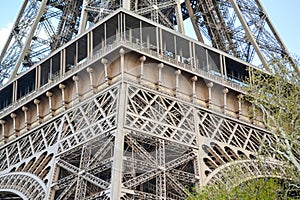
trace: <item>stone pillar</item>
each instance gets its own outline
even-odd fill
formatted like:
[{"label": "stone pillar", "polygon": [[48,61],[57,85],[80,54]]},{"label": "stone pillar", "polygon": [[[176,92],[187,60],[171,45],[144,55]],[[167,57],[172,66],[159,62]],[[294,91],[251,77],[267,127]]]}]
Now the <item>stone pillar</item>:
[{"label": "stone pillar", "polygon": [[207,85],[208,89],[208,93],[207,106],[208,108],[212,108],[211,102],[212,96],[212,92],[213,82],[209,82]]},{"label": "stone pillar", "polygon": [[79,77],[75,75],[75,76],[72,77],[73,82],[74,80],[75,92],[75,101],[78,102],[79,102],[79,86],[78,85]]},{"label": "stone pillar", "polygon": [[94,72],[93,68],[89,67],[85,70],[89,73],[90,85],[90,89],[94,95],[94,87],[93,76],[93,72]]},{"label": "stone pillar", "polygon": [[120,63],[121,77],[122,81],[124,79],[124,75],[125,65],[125,55],[124,57],[125,53],[125,51],[122,47],[119,52],[120,56]]},{"label": "stone pillar", "polygon": [[19,135],[17,128],[16,121],[16,117],[18,116],[14,113],[11,113],[10,117],[12,118],[13,122],[13,135],[14,133],[17,138]]},{"label": "stone pillar", "polygon": [[228,88],[224,88],[222,92],[223,92],[223,113],[226,114],[227,106],[227,93],[229,92]]},{"label": "stone pillar", "polygon": [[42,123],[41,122],[40,113],[40,111],[39,107],[40,101],[39,99],[34,99],[34,104],[36,105],[36,109],[38,124]]},{"label": "stone pillar", "polygon": [[194,103],[197,97],[196,94],[196,86],[197,76],[193,76],[191,79],[192,83],[192,102]]},{"label": "stone pillar", "polygon": [[52,102],[52,98],[53,94],[52,93],[48,91],[47,93],[46,91],[46,96],[48,97],[49,105],[49,113],[52,117],[54,115],[53,111]]},{"label": "stone pillar", "polygon": [[140,72],[139,79],[139,83],[142,84],[144,77],[144,62],[146,61],[146,57],[145,56],[141,56],[139,60],[141,64],[140,65]]},{"label": "stone pillar", "polygon": [[28,107],[24,106],[23,105],[22,110],[24,113],[24,117],[25,129],[28,130],[29,129],[28,124],[29,126],[28,121]]},{"label": "stone pillar", "polygon": [[6,121],[2,119],[0,120],[1,128],[0,143],[1,144],[3,140],[4,144],[6,142],[5,137],[5,125]]},{"label": "stone pillar", "polygon": [[65,87],[67,87],[63,84],[59,84],[59,89],[61,89],[62,97],[62,104],[64,111],[66,109],[66,105],[65,94]]},{"label": "stone pillar", "polygon": [[180,71],[179,69],[175,71],[175,96],[177,96],[179,91],[179,77],[181,73],[181,69]]},{"label": "stone pillar", "polygon": [[108,62],[108,60],[104,58],[103,59],[102,57],[101,62],[104,66],[104,79],[107,86],[109,85],[108,72],[107,66]]},{"label": "stone pillar", "polygon": [[160,87],[162,83],[162,70],[164,66],[164,65],[165,64],[161,63],[157,65],[158,69],[158,80],[157,84],[158,88],[156,89],[160,90]]},{"label": "stone pillar", "polygon": [[238,105],[237,116],[238,114],[237,118],[240,119],[242,112],[242,102],[243,96],[244,95],[240,94],[237,96],[238,100]]}]

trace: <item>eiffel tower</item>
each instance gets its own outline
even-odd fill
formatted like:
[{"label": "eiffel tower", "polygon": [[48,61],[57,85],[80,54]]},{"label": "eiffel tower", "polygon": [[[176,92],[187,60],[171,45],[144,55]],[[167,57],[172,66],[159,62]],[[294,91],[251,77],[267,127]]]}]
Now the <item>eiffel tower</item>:
[{"label": "eiffel tower", "polygon": [[[0,56],[0,161],[0,199],[7,199],[186,199],[190,188],[203,186],[222,180],[224,175],[236,166],[244,172],[242,179],[271,176],[275,170],[279,175],[285,175],[285,168],[277,157],[262,163],[256,156],[262,140],[273,140],[258,114],[250,118],[249,109],[252,105],[244,99],[243,82],[249,75],[246,67],[269,72],[268,62],[275,57],[287,57],[293,65],[292,59],[259,0],[142,0],[25,0],[6,43]],[[189,38],[185,34],[194,30],[197,40]],[[190,20],[192,27],[186,28],[185,20]],[[238,181],[232,178],[232,185]]]}]

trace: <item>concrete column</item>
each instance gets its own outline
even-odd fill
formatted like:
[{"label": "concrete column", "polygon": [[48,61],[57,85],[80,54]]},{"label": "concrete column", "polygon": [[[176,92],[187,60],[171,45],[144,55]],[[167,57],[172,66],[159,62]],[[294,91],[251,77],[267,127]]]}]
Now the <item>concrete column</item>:
[{"label": "concrete column", "polygon": [[25,128],[27,131],[29,129],[28,124],[29,126],[28,121],[28,107],[24,106],[23,105],[22,110],[24,113]]},{"label": "concrete column", "polygon": [[40,113],[40,111],[39,107],[40,101],[39,99],[34,99],[34,104],[36,105],[36,109],[38,124],[42,123],[41,122]]},{"label": "concrete column", "polygon": [[59,89],[61,89],[62,97],[62,105],[65,111],[66,107],[65,94],[65,87],[67,87],[63,84],[59,84]]},{"label": "concrete column", "polygon": [[13,135],[14,133],[17,138],[19,136],[16,124],[16,119],[17,115],[15,113],[11,113],[10,116],[12,118],[13,122]]},{"label": "concrete column", "polygon": [[5,142],[6,142],[5,139],[5,125],[6,121],[2,119],[0,120],[1,128],[0,143],[1,145],[2,141]]},{"label": "concrete column", "polygon": [[194,103],[197,97],[196,94],[196,86],[197,76],[193,76],[191,79],[192,83],[192,102]]},{"label": "concrete column", "polygon": [[121,199],[122,188],[123,170],[123,158],[124,140],[125,130],[124,128],[126,108],[127,86],[123,81],[121,85],[118,97],[118,107],[117,126],[115,134],[115,135],[113,159],[112,172],[112,182],[110,192],[110,199],[116,200]]},{"label": "concrete column", "polygon": [[94,89],[93,74],[94,71],[93,68],[89,67],[85,70],[89,73],[90,85],[90,89],[94,95],[95,92]]},{"label": "concrete column", "polygon": [[160,87],[162,83],[162,70],[164,66],[164,65],[165,64],[161,63],[157,65],[158,69],[158,80],[157,84],[158,88],[156,89],[160,90]]},{"label": "concrete column", "polygon": [[79,86],[78,85],[79,77],[75,75],[75,76],[72,77],[73,82],[74,80],[75,92],[75,101],[78,102],[79,102]]},{"label": "concrete column", "polygon": [[48,97],[49,105],[49,113],[52,117],[54,113],[53,114],[52,100],[53,93],[52,95],[52,93],[48,91],[47,93],[46,91],[46,96]]},{"label": "concrete column", "polygon": [[141,64],[140,65],[140,70],[139,83],[142,84],[144,77],[144,62],[146,61],[146,57],[145,56],[141,56],[139,60]]},{"label": "concrete column", "polygon": [[212,96],[212,92],[213,82],[209,82],[207,85],[208,89],[208,95],[207,106],[208,108],[212,108],[211,102]]},{"label": "concrete column", "polygon": [[124,79],[124,75],[125,63],[125,57],[124,59],[125,52],[123,48],[121,48],[119,52],[120,56],[120,63],[121,77],[122,81]]},{"label": "concrete column", "polygon": [[105,58],[103,58],[102,57],[101,62],[104,66],[104,76],[105,82],[107,86],[109,85],[108,72],[107,66],[108,62],[109,61]]},{"label": "concrete column", "polygon": [[238,119],[240,119],[242,112],[242,102],[243,96],[244,95],[240,94],[237,96],[238,100],[238,109],[237,113],[238,117],[237,115]]},{"label": "concrete column", "polygon": [[179,69],[175,71],[175,79],[176,77],[175,84],[175,96],[177,96],[179,91],[179,77],[181,73],[181,69],[180,71]]},{"label": "concrete column", "polygon": [[223,113],[226,114],[227,106],[227,93],[229,92],[228,88],[224,88],[222,92],[223,92]]}]

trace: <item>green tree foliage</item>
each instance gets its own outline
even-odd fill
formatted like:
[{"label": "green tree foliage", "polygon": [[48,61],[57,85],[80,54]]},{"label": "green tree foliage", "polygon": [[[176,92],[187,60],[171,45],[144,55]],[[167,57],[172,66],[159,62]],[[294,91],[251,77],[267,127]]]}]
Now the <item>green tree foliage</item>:
[{"label": "green tree foliage", "polygon": [[273,70],[272,74],[267,74],[257,70],[250,70],[250,77],[247,83],[246,91],[248,98],[246,99],[254,105],[254,115],[261,115],[259,116],[253,116],[262,118],[265,126],[273,134],[274,142],[266,141],[265,146],[266,150],[278,156],[283,157],[295,168],[296,173],[300,174],[300,78],[298,74],[299,67],[290,67],[288,61],[284,60],[273,60],[270,68]]},{"label": "green tree foliage", "polygon": [[295,199],[297,195],[297,188],[295,188],[288,183],[279,180],[274,178],[257,178],[259,179],[254,179],[246,181],[239,185],[235,187],[228,187],[222,183],[215,185],[216,184],[203,187],[200,191],[194,192],[190,194],[188,200],[262,200],[291,199]]},{"label": "green tree foliage", "polygon": [[[246,83],[245,91],[246,101],[248,101],[253,105],[252,116],[253,120],[260,119],[272,135],[273,140],[268,140],[262,141],[262,148],[259,156],[262,160],[267,159],[271,156],[278,159],[286,164],[288,170],[285,175],[289,176],[289,180],[278,179],[274,178],[262,178],[252,179],[241,183],[237,183],[237,186],[233,186],[226,180],[222,180],[222,183],[217,183],[205,186],[198,191],[191,193],[188,200],[214,200],[239,199],[243,200],[274,199],[300,199],[300,85],[299,66],[290,66],[288,60],[273,60],[270,66],[273,72],[267,73],[259,70],[249,69],[250,76]],[[239,176],[238,172],[231,175]]]}]

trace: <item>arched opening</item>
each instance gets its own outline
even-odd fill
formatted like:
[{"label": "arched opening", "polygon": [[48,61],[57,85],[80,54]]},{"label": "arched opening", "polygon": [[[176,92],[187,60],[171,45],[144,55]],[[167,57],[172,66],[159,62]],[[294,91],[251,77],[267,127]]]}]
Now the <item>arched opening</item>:
[{"label": "arched opening", "polygon": [[24,197],[20,192],[19,195],[17,191],[13,191],[9,190],[5,191],[0,190],[0,199],[3,200],[20,200],[26,199],[28,198]]}]

